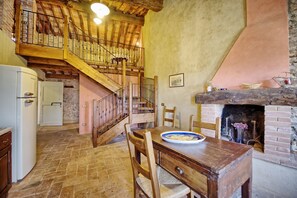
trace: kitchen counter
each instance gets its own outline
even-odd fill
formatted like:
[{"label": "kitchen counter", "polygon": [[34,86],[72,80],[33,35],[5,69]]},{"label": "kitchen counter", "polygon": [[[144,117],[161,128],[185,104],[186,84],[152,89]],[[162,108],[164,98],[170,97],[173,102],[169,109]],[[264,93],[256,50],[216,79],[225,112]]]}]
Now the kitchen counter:
[{"label": "kitchen counter", "polygon": [[0,136],[12,130],[12,128],[0,128]]}]

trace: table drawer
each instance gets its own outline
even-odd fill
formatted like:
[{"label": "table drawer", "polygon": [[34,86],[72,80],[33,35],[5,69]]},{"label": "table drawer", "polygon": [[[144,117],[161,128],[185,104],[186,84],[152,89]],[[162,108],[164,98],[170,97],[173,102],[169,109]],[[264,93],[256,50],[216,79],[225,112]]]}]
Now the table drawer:
[{"label": "table drawer", "polygon": [[0,150],[1,150],[6,147],[10,145],[11,143],[11,132],[7,132],[9,133],[6,133],[0,136]]},{"label": "table drawer", "polygon": [[184,163],[179,159],[176,159],[168,155],[161,152],[160,153],[160,165],[165,169],[178,178],[179,178],[179,180],[183,181],[195,191],[196,191],[204,195],[207,195],[207,177],[196,170],[192,168],[188,165]]}]

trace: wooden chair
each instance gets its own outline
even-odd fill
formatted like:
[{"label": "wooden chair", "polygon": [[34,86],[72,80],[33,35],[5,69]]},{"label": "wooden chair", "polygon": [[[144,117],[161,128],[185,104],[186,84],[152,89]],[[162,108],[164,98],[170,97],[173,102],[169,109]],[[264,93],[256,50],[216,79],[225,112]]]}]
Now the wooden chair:
[{"label": "wooden chair", "polygon": [[[128,144],[130,157],[132,166],[133,177],[134,189],[134,198],[138,197],[141,190],[145,196],[149,197],[158,198],[163,197],[161,198],[167,197],[174,198],[187,196],[190,197],[190,189],[159,166],[155,164],[155,159],[152,141],[151,134],[149,131],[144,134],[144,139],[139,138],[133,135],[130,128],[130,124],[125,124],[126,139]],[[138,162],[135,152],[136,149],[146,156],[148,164],[148,169],[142,164]]]},{"label": "wooden chair", "polygon": [[[165,122],[169,122],[171,125],[171,127],[175,127],[175,119],[176,111],[176,107],[173,107],[173,109],[167,109],[166,106],[164,106],[163,111],[163,126],[165,126]],[[169,115],[167,114],[171,115],[170,117],[166,117],[166,115]]]},{"label": "wooden chair", "polygon": [[[215,133],[214,137],[218,139],[222,138],[221,137],[221,132],[220,134],[221,126],[221,118],[219,117],[216,118],[216,122],[215,124],[211,123],[201,122],[196,121],[197,119],[192,114],[190,117],[190,131],[193,131],[194,129],[194,127],[200,128],[200,130],[203,128],[204,129],[214,130],[215,132]],[[203,133],[202,132],[202,131],[199,132]]]}]

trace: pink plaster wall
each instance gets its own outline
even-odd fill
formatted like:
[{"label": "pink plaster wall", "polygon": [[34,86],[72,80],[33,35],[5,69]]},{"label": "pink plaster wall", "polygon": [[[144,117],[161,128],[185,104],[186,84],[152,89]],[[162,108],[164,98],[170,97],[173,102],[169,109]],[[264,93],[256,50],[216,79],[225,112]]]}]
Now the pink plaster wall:
[{"label": "pink plaster wall", "polygon": [[[106,96],[111,92],[102,86],[91,79],[82,74],[81,74],[79,78],[79,134],[85,134],[90,133],[92,132],[93,120],[93,100],[96,99],[98,100]],[[121,83],[121,79],[119,75],[117,75],[109,74],[108,76],[114,80],[117,81],[118,78],[120,83]],[[127,82],[128,84],[131,80],[134,84],[138,82],[137,77],[127,77]]]},{"label": "pink plaster wall", "polygon": [[263,83],[263,87],[279,87],[272,79],[272,77],[281,75],[284,76],[284,72],[289,72],[289,63],[288,24],[287,1],[281,0],[247,0],[247,25],[230,51],[212,80],[214,86],[219,88],[238,89],[240,88],[241,83]]}]

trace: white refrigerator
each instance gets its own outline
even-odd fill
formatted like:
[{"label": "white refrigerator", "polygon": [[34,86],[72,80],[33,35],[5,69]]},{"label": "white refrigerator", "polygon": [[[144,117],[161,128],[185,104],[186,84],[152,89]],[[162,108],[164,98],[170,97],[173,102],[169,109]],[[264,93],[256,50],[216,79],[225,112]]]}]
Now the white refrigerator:
[{"label": "white refrigerator", "polygon": [[7,127],[12,127],[12,181],[15,182],[24,178],[32,169],[36,163],[36,140],[37,118],[37,73],[29,68],[23,67],[0,65],[0,128]]}]

